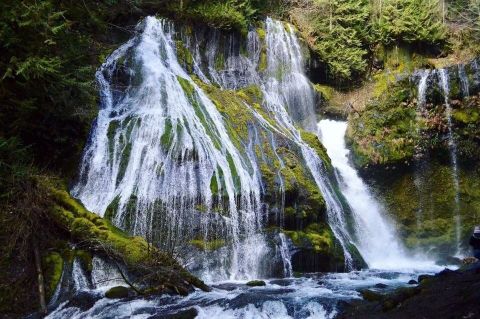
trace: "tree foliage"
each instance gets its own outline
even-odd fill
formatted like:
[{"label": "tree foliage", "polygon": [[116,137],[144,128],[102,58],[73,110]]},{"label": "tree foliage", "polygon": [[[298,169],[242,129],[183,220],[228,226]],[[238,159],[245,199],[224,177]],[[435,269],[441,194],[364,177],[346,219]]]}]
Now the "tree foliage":
[{"label": "tree foliage", "polygon": [[[314,25],[316,39],[315,44],[315,49],[319,54],[321,59],[327,63],[330,73],[335,77],[341,79],[349,79],[355,74],[359,74],[365,71],[367,63],[365,58],[368,52],[369,34],[370,25],[369,18],[369,4],[367,0],[317,0],[315,3],[315,9],[312,13],[312,18]],[[317,14],[322,11],[324,14]]]},{"label": "tree foliage", "polygon": [[390,44],[398,42],[413,43],[422,43],[428,45],[435,45],[440,44],[446,40],[446,29],[442,19],[442,14],[440,10],[440,4],[438,0],[384,0],[383,9],[380,13],[380,17],[375,25],[375,28],[378,35],[378,41],[384,44]]}]

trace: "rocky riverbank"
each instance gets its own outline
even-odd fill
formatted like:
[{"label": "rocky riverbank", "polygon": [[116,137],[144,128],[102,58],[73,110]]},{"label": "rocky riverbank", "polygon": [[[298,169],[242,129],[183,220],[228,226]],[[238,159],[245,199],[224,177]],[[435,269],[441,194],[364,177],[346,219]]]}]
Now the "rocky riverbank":
[{"label": "rocky riverbank", "polygon": [[391,319],[400,318],[478,318],[480,314],[480,261],[457,270],[446,269],[433,276],[423,275],[418,277],[419,284],[411,287],[399,288],[391,293],[385,294],[376,293],[370,290],[361,292],[365,299],[348,304],[338,318],[355,318],[360,319],[364,318],[375,319],[387,318]]}]

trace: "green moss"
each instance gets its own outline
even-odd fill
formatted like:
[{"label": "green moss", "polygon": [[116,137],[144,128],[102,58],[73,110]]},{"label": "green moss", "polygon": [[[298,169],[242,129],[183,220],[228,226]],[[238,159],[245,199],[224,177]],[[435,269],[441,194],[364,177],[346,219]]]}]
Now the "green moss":
[{"label": "green moss", "polygon": [[333,172],[333,168],[329,157],[325,148],[318,138],[316,134],[302,130],[300,131],[302,139],[311,147],[315,150],[318,155],[323,162],[328,171]]},{"label": "green moss", "polygon": [[411,159],[413,156],[420,137],[417,124],[416,106],[409,102],[415,94],[416,88],[411,85],[409,81],[406,80],[397,84],[389,89],[390,94],[385,94],[380,98],[373,101],[366,106],[365,110],[360,113],[358,117],[352,117],[347,132],[347,136],[349,143],[351,143],[357,165],[362,166],[367,166],[371,164],[392,164],[403,163]]},{"label": "green moss", "polygon": [[225,246],[225,241],[220,239],[210,240],[212,241],[207,241],[200,239],[190,240],[190,244],[201,250],[208,251],[213,251]]},{"label": "green moss", "polygon": [[193,71],[193,65],[194,61],[193,57],[188,48],[184,45],[182,41],[178,40],[176,42],[175,40],[176,46],[177,58],[179,62],[187,71],[187,72],[192,73]]},{"label": "green moss", "polygon": [[42,263],[46,285],[46,294],[48,299],[51,298],[55,291],[57,286],[59,283],[62,275],[64,262],[62,256],[57,252],[52,252],[42,258]]},{"label": "green moss", "polygon": [[220,71],[224,69],[225,67],[225,58],[223,53],[219,52],[216,53],[214,63],[214,68],[218,71]]},{"label": "green moss", "polygon": [[266,285],[265,281],[261,280],[254,280],[247,282],[246,285],[252,287],[266,286]]},{"label": "green moss", "polygon": [[245,104],[253,100],[261,98],[261,93],[253,86],[245,88],[243,91],[239,92],[228,90],[222,90],[216,87],[209,85],[197,80],[196,82],[209,97],[211,99],[218,110],[225,117],[225,125],[231,139],[238,150],[244,150],[244,143],[248,143],[249,134],[248,129],[249,123],[253,122],[254,118],[252,113]]},{"label": "green moss", "polygon": [[468,109],[457,109],[453,110],[452,115],[453,119],[464,124],[476,123],[480,120],[479,114],[479,110],[470,108]]},{"label": "green moss", "polygon": [[331,100],[335,92],[335,89],[330,86],[326,85],[317,84],[313,84],[313,87],[316,92],[324,99],[327,101]]},{"label": "green moss", "polygon": [[219,135],[215,127],[211,118],[209,117],[207,112],[205,112],[204,107],[201,103],[197,94],[194,87],[190,81],[179,76],[177,76],[177,80],[178,80],[184,92],[190,103],[193,107],[196,115],[201,122],[203,127],[217,149],[221,149],[221,142],[218,137]]},{"label": "green moss", "polygon": [[75,250],[74,253],[75,253],[75,257],[79,258],[86,271],[91,272],[93,268],[92,259],[92,254],[89,252],[85,250]]},{"label": "green moss", "polygon": [[118,211],[120,199],[120,197],[118,194],[107,207],[104,214],[104,218],[110,221],[114,220],[113,219],[116,215]]},{"label": "green moss", "polygon": [[116,182],[117,186],[120,183],[124,176],[129,162],[132,148],[132,143],[128,142],[124,148],[122,152],[118,171],[117,176]]},{"label": "green moss", "polygon": [[308,225],[304,230],[300,231],[284,231],[286,235],[288,235],[294,244],[298,247],[302,247],[312,249],[317,253],[325,253],[329,254],[333,251],[334,247],[334,242],[335,238],[329,226],[325,224],[311,223],[313,224]]}]

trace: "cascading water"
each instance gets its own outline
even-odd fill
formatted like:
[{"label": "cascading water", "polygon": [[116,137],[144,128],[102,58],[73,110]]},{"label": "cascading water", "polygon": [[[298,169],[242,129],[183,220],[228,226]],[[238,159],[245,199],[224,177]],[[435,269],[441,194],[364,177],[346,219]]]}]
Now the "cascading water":
[{"label": "cascading water", "polygon": [[359,176],[357,172],[349,162],[349,151],[346,147],[344,138],[347,127],[347,122],[328,120],[321,120],[318,125],[320,137],[332,161],[332,164],[339,174],[340,188],[352,210],[355,224],[357,246],[370,268],[381,269],[408,269],[427,266],[432,264],[419,258],[412,259],[407,256],[395,230],[386,219],[383,209],[370,192],[367,186]]},{"label": "cascading water", "polygon": [[452,171],[452,180],[455,193],[455,209],[453,213],[454,217],[455,227],[455,232],[457,248],[457,254],[461,253],[460,252],[461,238],[461,219],[459,210],[460,200],[460,191],[458,174],[457,151],[457,146],[453,136],[452,113],[452,109],[450,103],[450,97],[449,78],[448,73],[446,69],[440,69],[439,71],[441,85],[443,90],[445,101],[445,115],[447,120],[448,136],[448,145],[450,152],[450,156]]},{"label": "cascading water", "polygon": [[458,67],[458,73],[460,81],[462,93],[463,97],[469,97],[469,83],[468,78],[465,71],[465,65],[463,64],[459,64]]},{"label": "cascading water", "polygon": [[[89,209],[103,215],[112,210],[113,222],[137,235],[141,235],[162,244],[167,251],[194,237],[188,231],[200,226],[205,240],[218,237],[228,240],[230,254],[223,256],[221,268],[228,269],[229,278],[245,278],[258,276],[257,266],[263,252],[259,247],[264,246],[262,237],[258,231],[262,226],[260,203],[260,182],[249,173],[255,163],[240,154],[227,133],[221,116],[213,104],[179,64],[174,45],[172,25],[148,16],[143,23],[143,32],[114,52],[97,73],[97,79],[101,85],[102,107],[83,160],[79,182],[72,191]],[[116,73],[121,62],[127,73],[128,83],[123,95],[117,93]],[[208,217],[216,208],[226,211],[222,229],[214,229]],[[217,194],[213,193],[211,184],[216,184]]]},{"label": "cascading water", "polygon": [[[83,159],[79,182],[71,192],[90,209],[113,220],[115,224],[137,235],[143,236],[170,251],[199,238],[205,242],[210,240],[225,241],[228,248],[217,254],[218,262],[212,263],[205,258],[200,275],[206,280],[255,278],[262,275],[258,265],[268,250],[262,230],[264,218],[260,198],[262,190],[258,167],[251,147],[244,150],[237,149],[227,133],[222,117],[213,103],[178,62],[172,25],[149,16],[143,23],[142,32],[113,53],[97,73],[97,79],[101,86],[102,106]],[[225,73],[212,68],[212,57],[216,47],[213,43],[207,46],[207,76],[201,70],[201,61],[194,61],[195,70],[200,78],[207,78],[223,87],[230,88],[259,83],[264,95],[263,108],[274,117],[277,127],[269,127],[298,145],[308,168],[326,200],[329,224],[344,250],[347,269],[352,266],[352,259],[347,247],[351,240],[347,232],[343,209],[333,189],[322,161],[313,149],[304,142],[294,123],[310,129],[315,128],[314,97],[310,83],[303,73],[302,54],[293,29],[271,19],[266,20],[266,70],[257,72],[259,53],[258,35],[252,30],[248,36],[248,56],[227,56]],[[215,211],[225,211],[224,216],[219,218]],[[263,118],[264,125],[269,126],[269,122]]]},{"label": "cascading water", "polygon": [[[417,97],[417,103],[416,134],[421,136],[422,132],[422,121],[428,117],[428,112],[426,108],[426,92],[428,87],[431,71],[427,69],[423,69],[418,72],[417,77],[419,78],[418,82]],[[418,160],[422,152],[421,146],[417,146],[415,152],[415,159],[417,159],[414,163],[415,168],[414,177],[414,184],[416,188],[417,192],[418,199],[420,206],[417,211],[416,216],[417,228],[420,228],[424,212],[422,203],[424,199],[424,194],[420,191],[424,188],[422,187],[423,181],[421,174],[422,171],[428,169],[428,161],[422,160]]]},{"label": "cascading water", "polygon": [[[284,25],[280,22],[267,19],[266,24],[267,46],[267,64],[266,77],[262,87],[265,99],[264,107],[273,115],[276,121],[291,137],[300,147],[307,165],[327,204],[328,221],[336,237],[343,247],[347,270],[352,268],[352,258],[346,246],[351,239],[346,231],[346,223],[343,208],[333,189],[322,161],[313,149],[302,141],[300,132],[296,128],[287,111],[295,109],[298,105],[303,105],[302,114],[311,121],[315,119],[313,94],[312,89],[303,72],[302,56],[293,30],[289,25],[290,31],[286,31]],[[307,121],[304,125],[308,128],[313,124]],[[287,109],[283,106],[287,104]]]},{"label": "cascading water", "polygon": [[[110,287],[122,284],[117,267],[98,257],[93,258],[92,285],[95,290],[89,292],[89,308],[78,307],[78,298],[61,304],[49,318],[123,318],[130,317],[153,318],[159,315],[170,315],[195,308],[199,318],[332,318],[337,314],[337,301],[359,298],[358,289],[370,287],[381,281],[394,289],[417,277],[414,273],[367,271],[266,281],[267,287],[249,287],[239,282],[213,283],[217,281],[255,278],[264,274],[259,265],[272,248],[262,231],[267,208],[261,202],[264,187],[260,179],[256,147],[260,144],[259,129],[264,129],[281,171],[287,164],[276,150],[278,141],[296,150],[303,159],[326,202],[328,223],[344,250],[347,271],[353,260],[347,248],[353,241],[347,230],[344,209],[329,179],[327,170],[318,155],[302,138],[300,127],[315,131],[314,96],[310,83],[303,73],[302,55],[294,32],[291,27],[270,19],[266,20],[265,47],[261,46],[259,36],[254,30],[248,33],[247,53],[240,55],[235,53],[235,41],[231,38],[224,57],[224,69],[218,68],[218,48],[215,36],[203,48],[195,41],[183,41],[193,54],[192,72],[204,83],[212,83],[224,89],[237,89],[253,84],[258,85],[263,93],[262,109],[245,104],[260,125],[251,128],[247,145],[238,146],[227,133],[226,122],[197,82],[179,63],[174,38],[177,34],[171,24],[149,17],[142,23],[136,36],[113,53],[96,74],[101,90],[102,105],[83,159],[79,181],[72,191],[87,207],[132,233],[141,235],[170,251],[194,240],[211,241],[225,241],[226,246],[191,262],[201,268],[196,274],[212,284],[213,292],[195,291],[186,298],[165,295],[145,299],[141,296],[113,300],[104,298],[104,291]],[[361,210],[353,210],[357,231],[367,238],[359,245],[372,267],[386,268],[395,262],[401,263],[402,250],[388,224],[381,216],[380,209],[357,174],[346,160],[346,148],[338,144],[333,149],[338,158],[331,154],[334,166],[346,176],[341,184],[342,191],[354,194],[351,207],[364,202]],[[283,262],[283,275],[292,276],[291,242],[282,232],[275,237],[275,252]],[[277,175],[281,201],[278,224],[282,226],[285,191],[282,174],[278,170]],[[339,143],[343,143],[343,132],[329,131]],[[265,55],[265,64],[260,68],[261,53]],[[375,227],[381,227],[380,235]]]}]

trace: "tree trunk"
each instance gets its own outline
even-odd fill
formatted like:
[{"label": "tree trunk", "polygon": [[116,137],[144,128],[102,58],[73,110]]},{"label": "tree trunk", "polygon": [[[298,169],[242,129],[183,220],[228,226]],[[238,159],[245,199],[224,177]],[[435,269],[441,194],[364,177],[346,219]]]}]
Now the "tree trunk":
[{"label": "tree trunk", "polygon": [[45,294],[45,289],[44,278],[41,265],[41,259],[39,250],[37,245],[36,242],[33,242],[33,246],[35,263],[38,281],[39,300],[40,304],[41,312],[45,314],[47,313],[46,299]]}]

